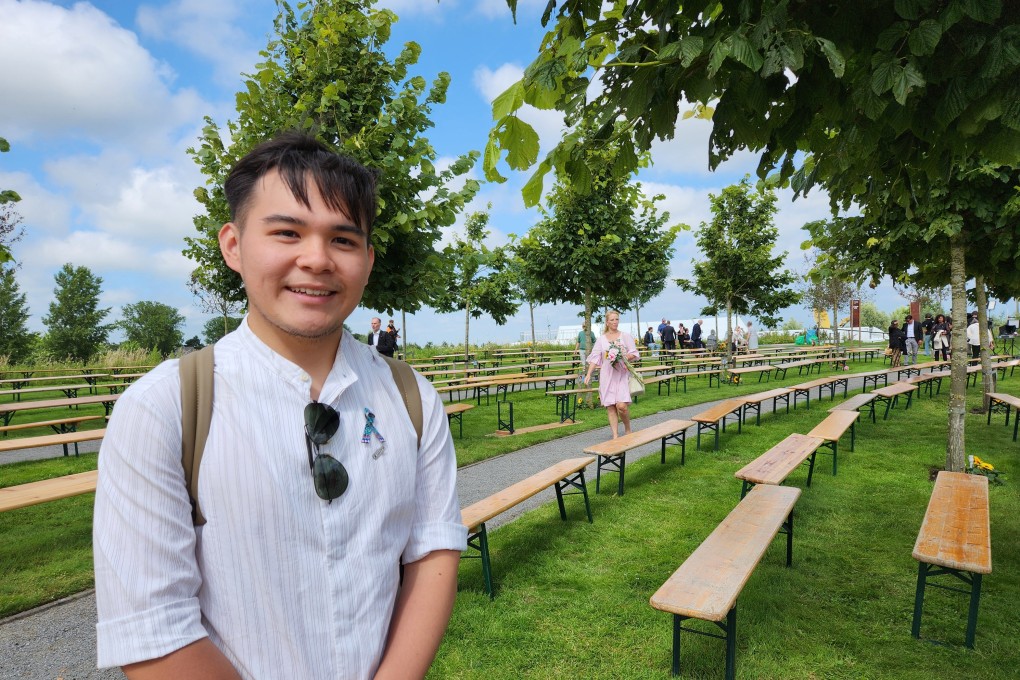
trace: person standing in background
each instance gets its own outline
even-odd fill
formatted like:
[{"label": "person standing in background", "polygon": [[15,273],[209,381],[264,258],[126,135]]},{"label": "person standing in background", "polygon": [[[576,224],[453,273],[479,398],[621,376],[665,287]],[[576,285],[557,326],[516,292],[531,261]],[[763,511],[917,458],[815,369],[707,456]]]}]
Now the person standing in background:
[{"label": "person standing in background", "polygon": [[592,374],[597,367],[600,371],[599,390],[601,404],[607,408],[608,420],[611,431],[611,438],[615,439],[619,437],[618,426],[621,419],[624,425],[624,434],[631,434],[631,424],[629,410],[631,399],[629,380],[630,373],[624,360],[631,361],[639,358],[634,339],[628,334],[619,330],[619,313],[614,310],[608,313],[603,335],[598,338],[588,358],[588,369],[583,381],[585,385],[590,384]]}]

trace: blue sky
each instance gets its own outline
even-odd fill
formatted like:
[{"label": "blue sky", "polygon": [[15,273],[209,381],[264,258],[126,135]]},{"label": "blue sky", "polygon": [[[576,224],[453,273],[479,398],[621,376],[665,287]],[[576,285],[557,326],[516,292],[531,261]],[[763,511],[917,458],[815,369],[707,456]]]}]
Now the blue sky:
[{"label": "blue sky", "polygon": [[[206,114],[221,124],[237,116],[232,105],[243,72],[250,72],[271,33],[276,4],[271,0],[209,0],[57,2],[0,0],[0,93],[0,134],[12,143],[12,152],[0,156],[0,187],[18,190],[26,237],[13,250],[22,267],[16,275],[32,312],[30,327],[39,331],[53,293],[55,272],[66,262],[88,266],[104,280],[102,303],[116,321],[124,304],[153,299],[178,308],[187,319],[185,337],[198,334],[209,315],[201,312],[184,284],[193,265],[181,255],[184,237],[193,234],[192,218],[200,209],[191,192],[205,180],[184,150],[193,144]],[[543,34],[538,20],[546,0],[520,0],[516,26],[502,0],[383,0],[377,5],[394,10],[400,18],[387,49],[392,55],[409,39],[422,44],[422,59],[410,71],[431,80],[442,70],[453,76],[446,104],[433,108],[434,129],[427,133],[443,163],[484,144],[491,122],[490,101],[516,79],[533,57]],[[708,122],[680,121],[675,140],[653,147],[653,166],[639,175],[647,195],[662,193],[672,221],[696,226],[710,218],[708,195],[753,172],[757,160],[749,154],[738,155],[712,174],[707,169]],[[509,233],[522,234],[538,220],[537,211],[525,209],[519,193],[527,175],[515,174],[503,185],[485,185],[469,210],[483,209],[491,202],[491,244],[503,243]],[[828,198],[818,192],[793,202],[788,192],[780,192],[779,250],[789,250],[788,267],[803,271],[803,223],[828,216]],[[406,335],[413,342],[463,341],[463,317],[424,311],[408,316]],[[663,294],[641,310],[641,321],[696,318],[704,300],[678,290],[671,280]],[[472,320],[472,341],[513,341],[530,329],[526,306],[502,328],[488,319]],[[577,323],[577,309],[566,304],[536,308],[535,321],[539,329]],[[698,253],[692,232],[685,232],[676,242],[671,278],[685,276]],[[540,133],[544,153],[561,132],[558,114],[531,110],[524,114]],[[904,303],[884,284],[873,298],[886,311]],[[355,330],[365,330],[376,311],[358,308],[347,321]],[[809,313],[795,308],[787,314],[805,322]]]}]

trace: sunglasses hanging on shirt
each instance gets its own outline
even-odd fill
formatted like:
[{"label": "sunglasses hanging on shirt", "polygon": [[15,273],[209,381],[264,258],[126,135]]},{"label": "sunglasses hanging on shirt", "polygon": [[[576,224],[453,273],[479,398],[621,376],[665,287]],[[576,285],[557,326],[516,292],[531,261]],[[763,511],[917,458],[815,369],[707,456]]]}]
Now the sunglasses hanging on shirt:
[{"label": "sunglasses hanging on shirt", "polygon": [[340,421],[338,413],[330,405],[318,402],[311,402],[305,407],[304,414],[306,445],[315,492],[323,500],[331,501],[343,495],[349,485],[349,476],[343,464],[328,454],[321,453],[320,447],[328,443],[338,430]]}]

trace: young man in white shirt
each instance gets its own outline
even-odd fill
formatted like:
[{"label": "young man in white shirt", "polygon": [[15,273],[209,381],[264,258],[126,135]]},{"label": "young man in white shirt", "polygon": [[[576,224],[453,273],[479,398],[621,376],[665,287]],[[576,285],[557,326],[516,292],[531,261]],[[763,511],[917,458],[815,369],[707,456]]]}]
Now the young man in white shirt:
[{"label": "young man in white shirt", "polygon": [[[129,678],[403,678],[424,676],[443,636],[454,602],[458,560],[467,540],[457,503],[455,455],[441,399],[419,375],[424,422],[420,445],[389,368],[375,350],[343,331],[343,323],[360,301],[374,261],[370,230],[376,210],[374,173],[303,135],[290,132],[257,147],[236,164],[224,186],[232,217],[219,233],[224,261],[243,277],[250,308],[242,326],[216,345],[213,415],[201,468],[198,498],[207,523],[195,527],[181,463],[181,404],[177,361],[166,361],[124,393],[111,420],[101,449],[94,527],[99,666],[121,666]],[[334,418],[334,432],[309,431],[308,412]]]}]

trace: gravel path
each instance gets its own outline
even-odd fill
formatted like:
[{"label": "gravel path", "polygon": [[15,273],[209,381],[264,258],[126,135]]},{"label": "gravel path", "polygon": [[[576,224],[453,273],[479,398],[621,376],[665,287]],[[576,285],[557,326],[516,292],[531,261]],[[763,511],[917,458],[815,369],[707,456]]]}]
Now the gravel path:
[{"label": "gravel path", "polygon": [[[0,621],[0,680],[73,680],[99,678],[124,678],[119,670],[96,670],[95,665],[95,596],[89,591]],[[602,441],[609,435],[607,426],[568,436],[464,467],[458,471],[458,492],[461,505],[466,506],[566,458],[579,456],[585,447]],[[688,418],[717,402],[710,402],[659,413],[633,420],[633,429],[639,429],[674,418]],[[555,493],[550,488],[486,524],[489,530],[510,521],[528,510],[555,499]],[[60,446],[4,455],[5,462],[62,456]],[[631,461],[660,452],[656,442],[627,452]],[[606,417],[602,410],[578,412],[578,419],[606,423]],[[850,380],[850,390],[861,389],[861,379]],[[82,444],[82,451],[98,449],[98,443]],[[594,479],[594,466],[589,466],[585,478]]]}]

